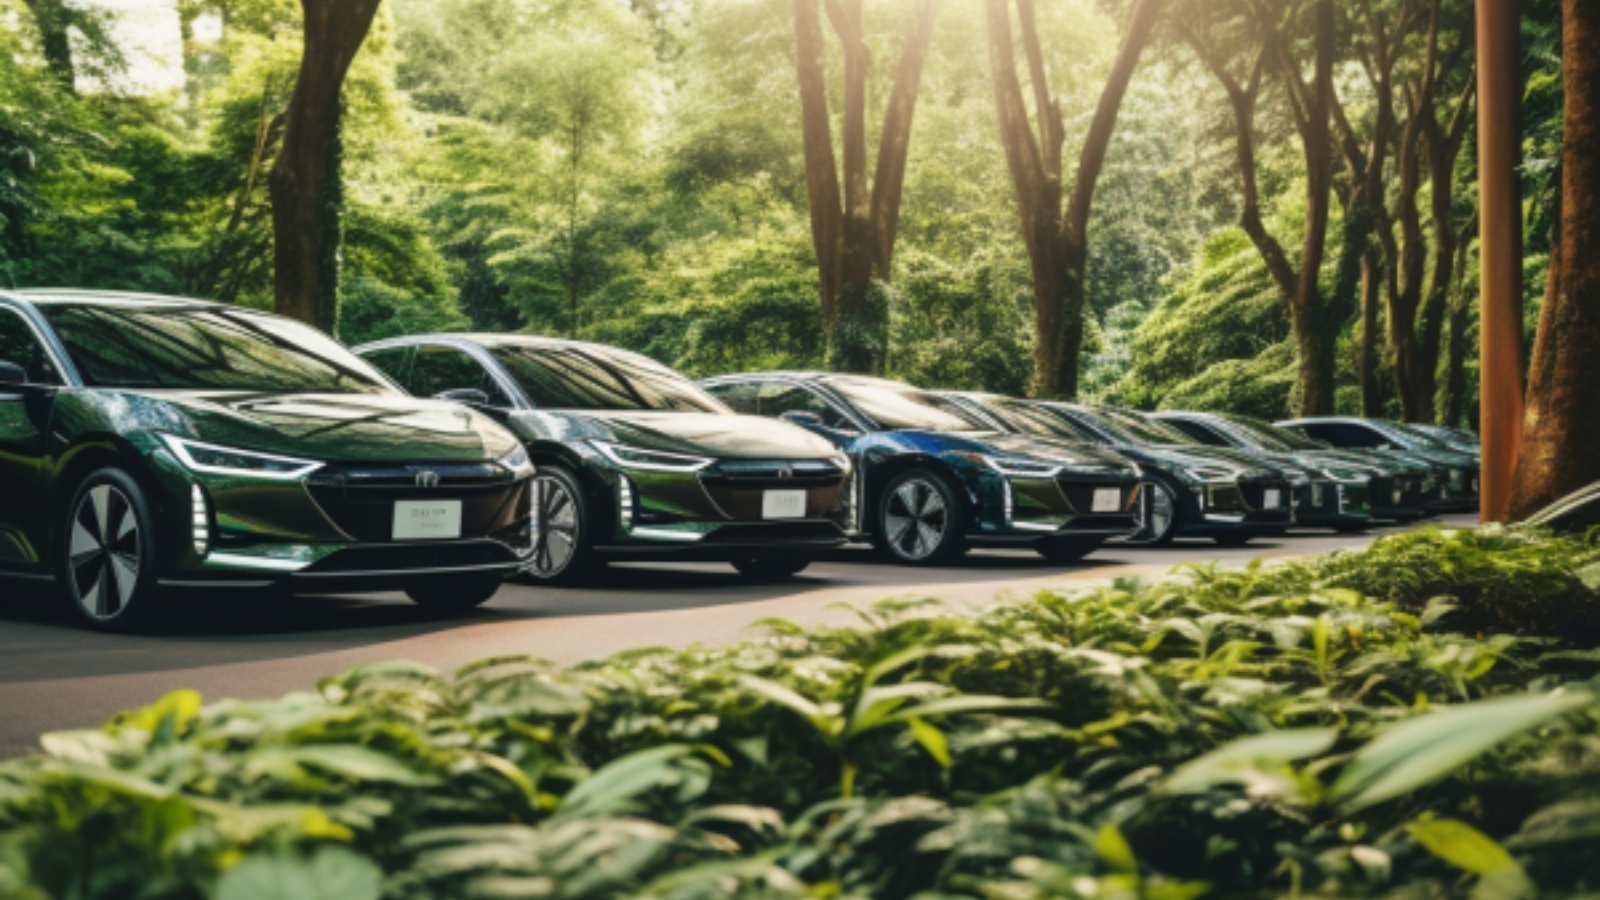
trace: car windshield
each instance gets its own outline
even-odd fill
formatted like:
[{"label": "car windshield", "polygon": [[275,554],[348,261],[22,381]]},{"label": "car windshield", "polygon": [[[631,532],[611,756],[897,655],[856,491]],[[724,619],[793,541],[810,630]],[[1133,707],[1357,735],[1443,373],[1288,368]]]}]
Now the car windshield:
[{"label": "car windshield", "polygon": [[569,346],[541,346],[505,344],[487,348],[519,385],[536,408],[547,409],[612,411],[667,411],[723,414],[731,412],[725,405],[682,376],[644,357],[623,353],[607,353],[596,348]]},{"label": "car windshield", "polygon": [[1092,409],[1091,414],[1109,430],[1116,432],[1118,438],[1127,443],[1138,445],[1149,444],[1165,445],[1174,444],[1199,444],[1197,440],[1165,423],[1151,420],[1135,412],[1106,408]]},{"label": "car windshield", "polygon": [[1382,421],[1370,421],[1370,425],[1402,449],[1425,450],[1449,450],[1448,445],[1420,431],[1401,423]]},{"label": "car windshield", "polygon": [[1223,421],[1237,431],[1243,433],[1260,446],[1270,450],[1285,452],[1297,450],[1326,450],[1326,446],[1310,438],[1256,419],[1240,416],[1225,416]]},{"label": "car windshield", "polygon": [[981,401],[986,411],[1014,430],[1022,433],[1077,442],[1088,440],[1088,436],[1058,416],[1026,401],[1009,399],[986,399]]},{"label": "car windshield", "polygon": [[339,393],[384,394],[398,392],[374,368],[322,332],[294,321],[242,308],[178,304],[100,305],[41,304],[42,309],[87,385],[95,387],[144,389],[213,390],[283,393]]},{"label": "car windshield", "polygon": [[964,432],[993,430],[962,410],[953,402],[916,388],[888,381],[858,378],[830,378],[824,382],[884,430],[914,430],[944,432]]}]

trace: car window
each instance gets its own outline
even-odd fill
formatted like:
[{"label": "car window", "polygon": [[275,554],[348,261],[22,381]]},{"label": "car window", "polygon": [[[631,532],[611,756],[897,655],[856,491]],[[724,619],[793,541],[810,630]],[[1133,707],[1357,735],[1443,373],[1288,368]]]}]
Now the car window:
[{"label": "car window", "polygon": [[707,391],[736,412],[746,415],[759,415],[758,397],[759,384],[745,382],[737,383],[725,383],[708,386]]},{"label": "car window", "polygon": [[1186,419],[1163,419],[1159,421],[1169,426],[1184,433],[1198,442],[1210,446],[1232,446],[1233,442],[1208,424]]},{"label": "car window", "polygon": [[853,423],[810,389],[803,386],[780,382],[762,384],[759,391],[759,414],[768,417],[780,417],[787,412],[808,412],[817,415],[822,421],[824,427],[834,430],[857,430]]},{"label": "car window", "polygon": [[1371,428],[1361,425],[1350,423],[1342,423],[1337,426],[1337,431],[1340,436],[1337,442],[1342,446],[1367,449],[1395,443],[1385,435]]},{"label": "car window", "polygon": [[1083,441],[1087,439],[1082,431],[1052,412],[1027,401],[1010,399],[991,399],[984,402],[984,408],[992,415],[998,418],[1008,427],[1021,433],[1072,441]]},{"label": "car window", "polygon": [[0,309],[0,362],[10,363],[24,369],[26,384],[60,385],[60,377],[37,335],[20,314],[8,309]]},{"label": "car window", "polygon": [[585,345],[531,345],[507,343],[488,347],[491,354],[517,383],[535,408],[610,411],[670,411],[726,414],[730,410],[705,390],[669,368],[636,354]]},{"label": "car window", "polygon": [[244,308],[183,303],[115,304],[43,304],[41,308],[88,386],[112,388],[250,391],[280,393],[336,393],[391,394],[395,390],[371,365],[322,332],[298,322]]},{"label": "car window", "polygon": [[925,391],[891,381],[852,377],[832,377],[827,380],[827,385],[855,406],[857,410],[884,430],[912,430],[944,432],[993,431],[990,427],[961,410],[957,405]]},{"label": "car window", "polygon": [[465,390],[484,390],[489,378],[483,367],[468,353],[456,347],[424,345],[418,348],[412,363],[407,386],[418,397],[433,397],[446,391]]},{"label": "car window", "polygon": [[397,383],[405,385],[408,379],[407,363],[413,349],[409,345],[366,352],[360,354],[364,359]]}]

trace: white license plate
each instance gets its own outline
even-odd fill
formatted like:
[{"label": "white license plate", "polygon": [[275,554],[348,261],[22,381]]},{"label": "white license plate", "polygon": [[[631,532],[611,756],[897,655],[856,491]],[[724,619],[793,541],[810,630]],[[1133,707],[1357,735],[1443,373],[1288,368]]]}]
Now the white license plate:
[{"label": "white license plate", "polygon": [[460,538],[462,529],[462,502],[458,500],[434,500],[430,501],[399,501],[395,504],[393,528],[393,539],[398,540],[443,540]]},{"label": "white license plate", "polygon": [[771,490],[764,492],[763,498],[762,513],[764,519],[791,519],[804,518],[806,513],[807,492],[803,490]]},{"label": "white license plate", "polygon": [[1313,506],[1322,506],[1324,503],[1324,486],[1319,484],[1313,484],[1312,499]]},{"label": "white license plate", "polygon": [[1112,513],[1120,511],[1122,495],[1120,489],[1110,488],[1108,489],[1095,489],[1092,500],[1092,513]]},{"label": "white license plate", "polygon": [[1282,503],[1282,496],[1280,491],[1269,489],[1264,492],[1264,498],[1263,505],[1265,509],[1277,509],[1281,507]]}]

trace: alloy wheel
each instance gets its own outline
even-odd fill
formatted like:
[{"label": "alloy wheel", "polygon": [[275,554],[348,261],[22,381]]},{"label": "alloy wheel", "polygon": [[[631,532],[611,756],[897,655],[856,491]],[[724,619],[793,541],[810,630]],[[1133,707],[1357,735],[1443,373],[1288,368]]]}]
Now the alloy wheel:
[{"label": "alloy wheel", "polygon": [[546,476],[539,476],[534,479],[533,540],[533,554],[528,569],[538,577],[546,578],[558,575],[569,565],[576,553],[579,527],[577,505],[567,485],[557,478]]},{"label": "alloy wheel", "polygon": [[887,499],[884,519],[887,542],[897,555],[909,560],[918,561],[926,559],[935,554],[945,542],[950,525],[949,511],[943,496],[934,484],[921,478],[912,478],[901,483]]},{"label": "alloy wheel", "polygon": [[1166,539],[1175,525],[1176,513],[1176,501],[1170,490],[1160,483],[1151,483],[1145,486],[1149,494],[1148,520],[1145,526],[1131,538],[1126,539],[1128,543],[1139,544],[1156,544]]},{"label": "alloy wheel", "polygon": [[141,553],[141,537],[137,515],[127,496],[112,484],[99,484],[90,489],[83,497],[75,513],[69,543],[69,577],[77,604],[94,620],[108,620],[124,610],[138,585]]}]

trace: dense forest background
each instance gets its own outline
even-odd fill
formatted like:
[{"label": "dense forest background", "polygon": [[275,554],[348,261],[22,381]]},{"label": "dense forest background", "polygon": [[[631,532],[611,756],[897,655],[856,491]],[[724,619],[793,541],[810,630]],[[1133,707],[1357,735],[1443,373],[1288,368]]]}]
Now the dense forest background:
[{"label": "dense forest background", "polygon": [[[344,85],[339,337],[350,343],[421,330],[521,330],[607,342],[642,351],[695,376],[755,368],[818,368],[827,359],[808,206],[792,0],[388,0]],[[166,88],[141,83],[119,4],[71,0],[0,0],[0,283],[166,291],[270,308],[272,304],[271,212],[268,183],[300,54],[300,5],[290,0],[148,0],[181,41],[181,79]],[[1218,12],[1224,0],[1199,11],[1174,2],[1145,52],[1122,105],[1094,201],[1086,270],[1088,311],[1079,387],[1088,396],[1141,406],[1231,410],[1278,418],[1296,408],[1296,347],[1289,308],[1262,248],[1262,231],[1298,261],[1308,221],[1305,84],[1275,57],[1309,59],[1312,34],[1293,19],[1263,38]],[[1339,105],[1334,140],[1376,157],[1377,227],[1346,228],[1362,177],[1355,154],[1335,153],[1332,206],[1316,281],[1335,295],[1347,260],[1364,263],[1362,301],[1335,322],[1338,410],[1422,417],[1407,385],[1426,383],[1427,417],[1468,424],[1476,405],[1476,241],[1470,4],[1421,0],[1338,3],[1332,81]],[[1033,285],[996,108],[982,2],[949,0],[938,10],[917,97],[888,300],[887,374],[925,385],[1027,393],[1034,375]],[[1561,139],[1559,29],[1552,3],[1533,3],[1526,21],[1526,217],[1528,339],[1540,309]],[[1088,127],[1121,43],[1131,4],[1106,0],[1052,0],[1038,5],[1037,33],[1069,148]],[[873,58],[866,99],[875,121],[890,100],[892,67],[916,0],[872,0],[862,32]],[[1258,224],[1241,198],[1238,93],[1256,81],[1251,116]],[[1418,356],[1401,345],[1434,331],[1430,378],[1395,376]],[[830,90],[843,63],[829,42]]]}]

